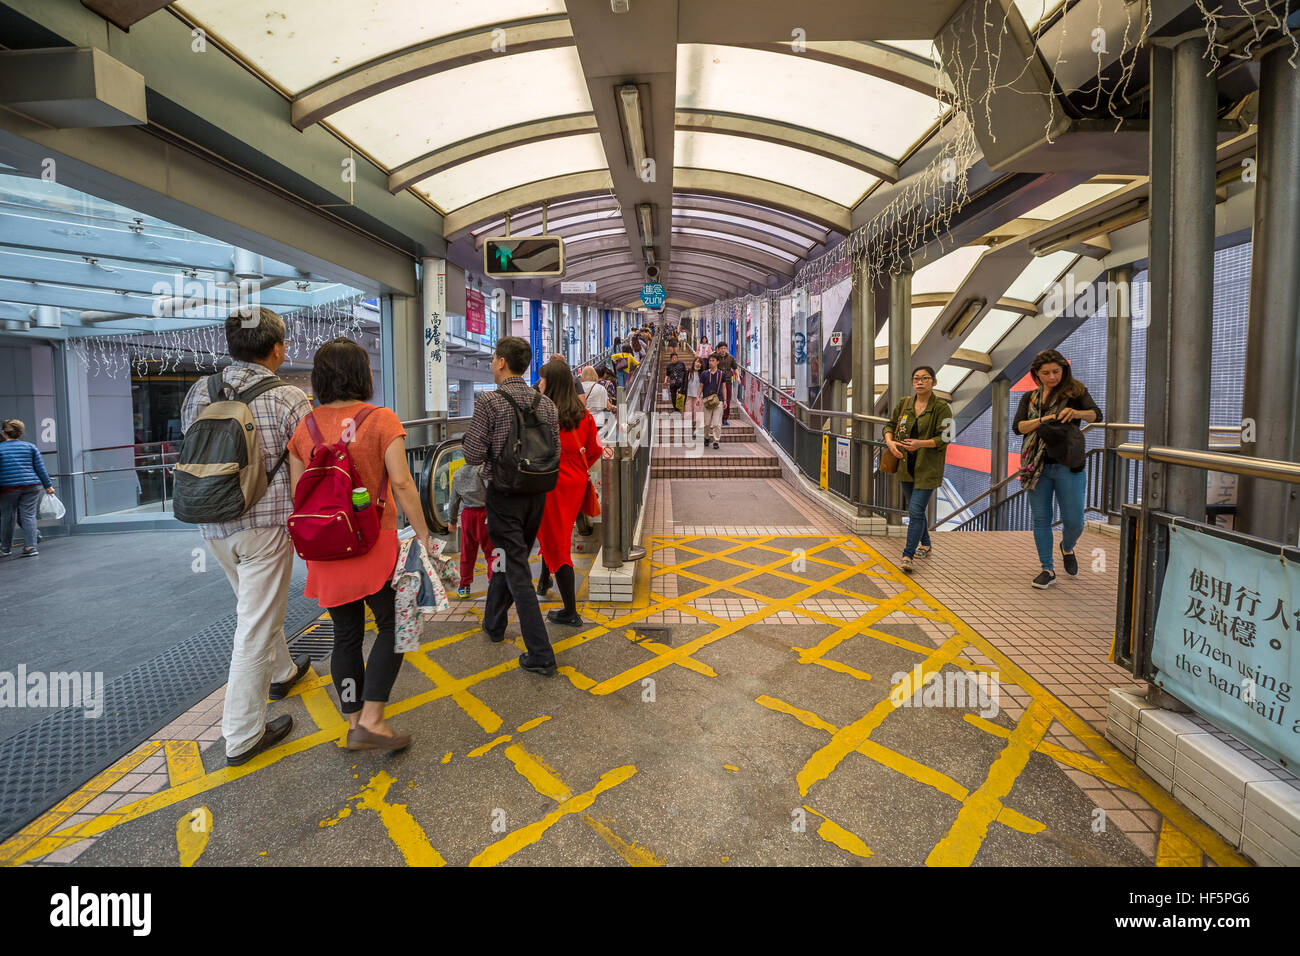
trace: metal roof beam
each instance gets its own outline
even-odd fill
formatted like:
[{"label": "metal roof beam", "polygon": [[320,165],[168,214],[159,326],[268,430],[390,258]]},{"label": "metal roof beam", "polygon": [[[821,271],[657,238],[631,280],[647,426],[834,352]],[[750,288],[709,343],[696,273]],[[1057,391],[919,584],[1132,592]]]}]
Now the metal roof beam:
[{"label": "metal roof beam", "polygon": [[582,113],[533,121],[499,129],[432,151],[399,166],[390,173],[388,179],[388,191],[394,194],[436,174],[466,162],[503,150],[543,140],[594,132],[597,128],[594,113]]},{"label": "metal roof beam", "polygon": [[776,208],[755,205],[747,201],[720,196],[710,196],[674,193],[674,211],[704,210],[753,220],[757,222],[775,226],[802,236],[814,244],[825,244],[829,238],[831,232],[825,227],[797,217]]},{"label": "metal roof beam", "polygon": [[847,233],[850,228],[850,209],[823,197],[780,183],[734,172],[678,167],[673,172],[675,186],[685,191],[735,197],[749,202],[786,210],[837,231]]},{"label": "metal roof beam", "polygon": [[497,24],[469,33],[438,39],[400,50],[325,81],[295,97],[291,109],[291,123],[301,131],[354,104],[405,84],[479,61],[523,53],[573,45],[574,41],[568,19],[561,15]]}]

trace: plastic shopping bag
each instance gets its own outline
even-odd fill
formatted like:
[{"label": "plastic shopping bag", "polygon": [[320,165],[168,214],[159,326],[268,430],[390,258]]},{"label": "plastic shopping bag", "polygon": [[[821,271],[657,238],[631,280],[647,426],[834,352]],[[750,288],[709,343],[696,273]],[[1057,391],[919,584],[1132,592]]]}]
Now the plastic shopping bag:
[{"label": "plastic shopping bag", "polygon": [[56,495],[42,494],[39,505],[38,512],[39,518],[44,519],[60,520],[66,515],[66,509]]}]

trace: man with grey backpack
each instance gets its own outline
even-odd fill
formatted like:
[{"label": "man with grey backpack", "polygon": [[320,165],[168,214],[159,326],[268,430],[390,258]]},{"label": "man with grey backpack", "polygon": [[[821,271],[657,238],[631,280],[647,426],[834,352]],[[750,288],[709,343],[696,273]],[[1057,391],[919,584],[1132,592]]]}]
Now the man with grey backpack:
[{"label": "man with grey backpack", "polygon": [[194,384],[182,407],[183,440],[174,470],[176,519],[195,524],[230,581],[237,598],[238,616],[224,705],[222,725],[228,765],[241,765],[285,738],[293,728],[291,715],[266,720],[266,700],[281,700],[310,667],[308,655],[291,660],[283,630],[294,553],[286,525],[292,506],[289,470],[285,463],[288,444],[300,421],[312,411],[310,400],[300,389],[278,379],[274,373],[285,362],[285,322],[274,311],[262,308],[232,313],[224,323],[231,365]]}]

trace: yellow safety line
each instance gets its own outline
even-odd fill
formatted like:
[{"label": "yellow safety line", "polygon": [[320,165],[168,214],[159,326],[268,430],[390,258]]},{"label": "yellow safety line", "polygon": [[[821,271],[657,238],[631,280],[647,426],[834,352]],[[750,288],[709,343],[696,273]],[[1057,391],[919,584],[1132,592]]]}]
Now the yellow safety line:
[{"label": "yellow safety line", "polygon": [[1201,849],[1169,820],[1165,817],[1162,821],[1156,850],[1155,863],[1157,867],[1201,867],[1203,860]]},{"label": "yellow safety line", "polygon": [[825,841],[861,858],[866,858],[872,856],[872,852],[859,837],[804,803],[804,809],[821,818],[822,822],[817,829],[817,835]]},{"label": "yellow safety line", "polygon": [[[501,727],[503,720],[483,701],[467,690],[458,688],[451,693],[452,700],[487,733],[493,733]],[[405,659],[409,662],[438,688],[454,683],[455,679],[450,673],[429,658],[423,651],[406,654]]]},{"label": "yellow safety line", "polygon": [[205,771],[197,742],[186,740],[169,740],[164,743],[165,754],[170,786],[176,786],[201,777]]},{"label": "yellow safety line", "polygon": [[390,837],[408,866],[443,866],[447,863],[430,842],[423,829],[410,813],[406,805],[390,803],[387,799],[388,791],[396,781],[388,772],[380,771],[368,783],[358,796],[358,806],[374,811],[379,817]]},{"label": "yellow safety line", "polygon": [[[34,857],[30,852],[33,846],[48,845],[49,849],[34,856],[41,856],[81,839],[81,837],[51,838],[49,834],[99,796],[163,747],[163,741],[153,741],[143,745],[134,752],[125,756],[12,836],[0,846],[0,865],[16,865]],[[116,811],[111,811],[104,815],[118,816]]]}]

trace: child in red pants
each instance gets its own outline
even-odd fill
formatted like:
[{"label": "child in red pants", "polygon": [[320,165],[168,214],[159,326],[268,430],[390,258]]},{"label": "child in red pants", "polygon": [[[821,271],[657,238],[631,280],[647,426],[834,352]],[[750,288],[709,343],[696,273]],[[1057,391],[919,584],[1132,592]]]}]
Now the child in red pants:
[{"label": "child in red pants", "polygon": [[466,464],[459,468],[452,480],[449,501],[450,526],[454,532],[456,524],[460,524],[460,579],[457,593],[460,598],[468,598],[474,575],[474,566],[481,547],[487,565],[489,582],[492,573],[493,551],[487,528],[485,504],[485,487],[481,478],[480,467]]}]

